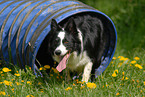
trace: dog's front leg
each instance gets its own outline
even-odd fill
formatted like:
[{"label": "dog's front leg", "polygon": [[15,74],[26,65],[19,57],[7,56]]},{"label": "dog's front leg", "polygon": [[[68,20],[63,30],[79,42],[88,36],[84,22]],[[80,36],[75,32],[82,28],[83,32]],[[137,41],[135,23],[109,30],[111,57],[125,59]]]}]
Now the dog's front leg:
[{"label": "dog's front leg", "polygon": [[88,62],[85,66],[84,69],[82,81],[88,82],[88,81],[90,77],[91,72],[93,63],[92,62]]}]

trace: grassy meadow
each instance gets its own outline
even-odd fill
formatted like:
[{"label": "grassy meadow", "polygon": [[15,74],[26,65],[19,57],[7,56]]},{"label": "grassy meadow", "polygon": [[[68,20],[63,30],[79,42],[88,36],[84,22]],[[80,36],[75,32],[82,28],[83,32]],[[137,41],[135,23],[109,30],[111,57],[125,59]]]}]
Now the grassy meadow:
[{"label": "grassy meadow", "polygon": [[[70,83],[66,83],[64,75],[59,74],[55,68],[50,68],[48,63],[44,67],[38,68],[43,72],[44,76],[42,77],[38,76],[38,77],[35,76],[31,68],[27,66],[26,68],[27,72],[26,72],[18,67],[10,64],[8,68],[4,62],[0,62],[0,76],[0,97],[75,97],[115,97],[121,97],[119,96],[126,97],[145,97],[145,33],[145,29],[144,25],[145,21],[145,0],[79,0],[103,12],[110,17],[113,21],[115,25],[117,30],[118,36],[117,48],[114,56],[111,62],[105,71],[97,78],[95,82],[91,82],[85,83],[80,80],[81,79],[76,79]],[[50,69],[50,73],[48,76],[45,71]]]}]

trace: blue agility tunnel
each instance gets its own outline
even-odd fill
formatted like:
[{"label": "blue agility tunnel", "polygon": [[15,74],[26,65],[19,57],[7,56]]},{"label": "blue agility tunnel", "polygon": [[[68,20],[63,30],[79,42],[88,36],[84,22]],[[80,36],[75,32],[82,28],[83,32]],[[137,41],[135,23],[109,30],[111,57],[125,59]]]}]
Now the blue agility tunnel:
[{"label": "blue agility tunnel", "polygon": [[38,51],[40,48],[43,41],[49,32],[50,30],[50,25],[51,19],[55,19],[58,23],[62,22],[67,18],[73,15],[76,15],[82,13],[92,14],[97,17],[101,19],[106,28],[105,28],[107,36],[108,36],[108,42],[105,49],[104,56],[102,56],[102,61],[99,67],[97,68],[93,68],[96,72],[96,77],[99,75],[106,69],[110,62],[114,54],[116,46],[117,40],[117,33],[114,25],[112,21],[108,16],[101,12],[93,8],[78,1],[62,0],[0,0],[0,55],[1,59],[6,61],[8,63],[10,62],[21,67],[21,68],[25,68],[25,65],[28,65],[33,68],[33,69],[35,73],[36,69],[35,62]]}]

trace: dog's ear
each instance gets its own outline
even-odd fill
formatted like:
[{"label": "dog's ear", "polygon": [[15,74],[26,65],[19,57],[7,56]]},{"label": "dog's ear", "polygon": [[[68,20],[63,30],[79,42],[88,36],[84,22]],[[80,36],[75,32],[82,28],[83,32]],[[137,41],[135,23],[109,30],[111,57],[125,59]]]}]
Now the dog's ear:
[{"label": "dog's ear", "polygon": [[70,33],[76,34],[77,32],[76,24],[73,17],[71,17],[68,21],[66,25],[65,26],[65,30],[69,32]]},{"label": "dog's ear", "polygon": [[60,29],[60,28],[55,19],[52,19],[51,24],[51,30],[56,31]]}]

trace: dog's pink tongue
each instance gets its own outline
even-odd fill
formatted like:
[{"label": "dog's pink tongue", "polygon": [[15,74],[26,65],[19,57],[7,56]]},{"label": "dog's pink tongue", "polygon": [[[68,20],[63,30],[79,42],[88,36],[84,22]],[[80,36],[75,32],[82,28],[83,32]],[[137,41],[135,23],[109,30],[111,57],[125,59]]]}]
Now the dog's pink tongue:
[{"label": "dog's pink tongue", "polygon": [[65,54],[67,55],[63,57],[63,58],[60,62],[56,68],[60,73],[62,70],[66,68],[66,62],[70,54]]}]

